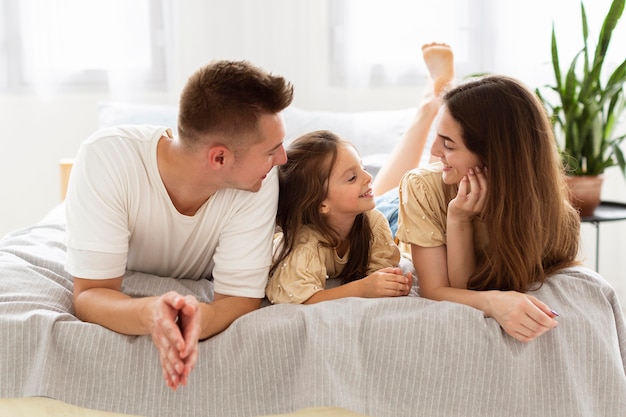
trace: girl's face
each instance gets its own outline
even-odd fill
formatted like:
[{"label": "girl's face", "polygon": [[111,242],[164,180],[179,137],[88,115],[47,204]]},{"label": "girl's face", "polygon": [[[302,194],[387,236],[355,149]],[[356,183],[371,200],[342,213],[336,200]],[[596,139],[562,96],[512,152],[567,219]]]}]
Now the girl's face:
[{"label": "girl's face", "polygon": [[360,157],[355,149],[349,145],[339,145],[337,158],[333,167],[328,180],[328,190],[327,195],[322,204],[321,210],[323,214],[329,214],[332,216],[355,216],[366,211],[372,210],[375,206],[374,196],[372,190],[372,176],[364,170]]},{"label": "girl's face", "polygon": [[476,168],[480,163],[478,157],[466,148],[461,133],[461,128],[459,124],[449,113],[446,107],[443,106],[440,113],[437,126],[437,134],[431,149],[431,154],[440,159],[443,165],[443,179],[444,183],[450,185],[460,183],[461,179],[467,174],[470,168]]}]

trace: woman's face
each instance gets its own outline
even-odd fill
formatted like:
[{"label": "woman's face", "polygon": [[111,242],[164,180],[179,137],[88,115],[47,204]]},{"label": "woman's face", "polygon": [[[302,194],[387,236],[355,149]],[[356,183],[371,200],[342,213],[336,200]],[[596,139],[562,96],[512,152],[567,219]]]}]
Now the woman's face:
[{"label": "woman's face", "polygon": [[473,153],[466,148],[461,133],[461,128],[459,124],[450,114],[444,105],[440,112],[436,129],[436,137],[431,149],[431,154],[440,160],[443,165],[443,182],[449,185],[458,184],[467,173],[470,168],[476,168],[479,164],[479,158]]}]

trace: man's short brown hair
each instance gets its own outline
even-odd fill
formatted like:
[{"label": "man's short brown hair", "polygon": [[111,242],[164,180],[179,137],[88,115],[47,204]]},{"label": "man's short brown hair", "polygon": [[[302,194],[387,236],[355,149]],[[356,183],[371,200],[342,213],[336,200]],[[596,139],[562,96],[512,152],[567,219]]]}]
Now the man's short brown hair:
[{"label": "man's short brown hair", "polygon": [[[256,129],[259,117],[266,114],[276,114],[283,110],[293,101],[293,86],[281,76],[273,75],[246,61],[233,61],[219,60],[212,62],[196,71],[189,79],[181,94],[178,119],[178,128],[181,139],[190,146],[198,145],[205,134],[219,134],[232,137],[235,141],[239,135]],[[237,145],[235,142],[227,145]]]}]

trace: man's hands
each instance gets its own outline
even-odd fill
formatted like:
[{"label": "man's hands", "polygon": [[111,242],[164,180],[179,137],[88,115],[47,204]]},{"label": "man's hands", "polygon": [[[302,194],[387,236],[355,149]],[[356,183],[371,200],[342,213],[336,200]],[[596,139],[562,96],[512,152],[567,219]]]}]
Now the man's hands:
[{"label": "man's hands", "polygon": [[82,321],[98,324],[122,334],[133,335],[150,335],[158,351],[165,381],[169,387],[175,390],[180,385],[185,385],[198,357],[199,340],[203,340],[222,332],[237,318],[260,307],[261,299],[224,295],[216,292],[212,303],[200,303],[194,296],[183,296],[175,292],[169,292],[161,296],[155,296],[134,298],[121,292],[122,277],[99,280],[74,277],[74,307],[76,315]]},{"label": "man's hands", "polygon": [[149,325],[151,337],[158,351],[165,381],[171,389],[176,390],[179,385],[186,385],[189,376],[197,360],[201,321],[200,317],[201,311],[198,300],[192,296],[183,296],[175,292],[169,292],[157,298],[146,307],[152,309],[145,317],[151,317]]},{"label": "man's hands", "polygon": [[158,350],[164,377],[166,384],[174,390],[187,383],[187,379],[195,365],[198,358],[199,341],[213,336],[225,330],[235,320],[243,315],[260,308],[261,299],[232,296],[215,293],[212,303],[200,303],[194,296],[183,296],[175,292],[169,292],[162,296],[153,298],[145,307],[149,310],[141,312],[142,316],[148,318],[146,325]]}]

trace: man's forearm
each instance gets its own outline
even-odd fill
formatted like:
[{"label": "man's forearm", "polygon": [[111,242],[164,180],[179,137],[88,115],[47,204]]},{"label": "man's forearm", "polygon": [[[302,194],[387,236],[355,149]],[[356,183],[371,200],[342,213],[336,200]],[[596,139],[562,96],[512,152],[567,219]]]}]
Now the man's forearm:
[{"label": "man's forearm", "polygon": [[145,335],[150,333],[149,321],[145,314],[147,304],[154,302],[156,297],[137,298],[133,298],[116,290],[105,288],[93,288],[82,292],[75,297],[74,302],[75,311],[78,318],[84,321],[98,324],[119,333],[131,335]]},{"label": "man's forearm", "polygon": [[245,314],[260,308],[261,299],[229,296],[225,296],[220,294],[215,294],[213,303],[209,304],[201,303],[202,317],[200,339],[204,340],[211,337],[225,330],[234,321]]}]

